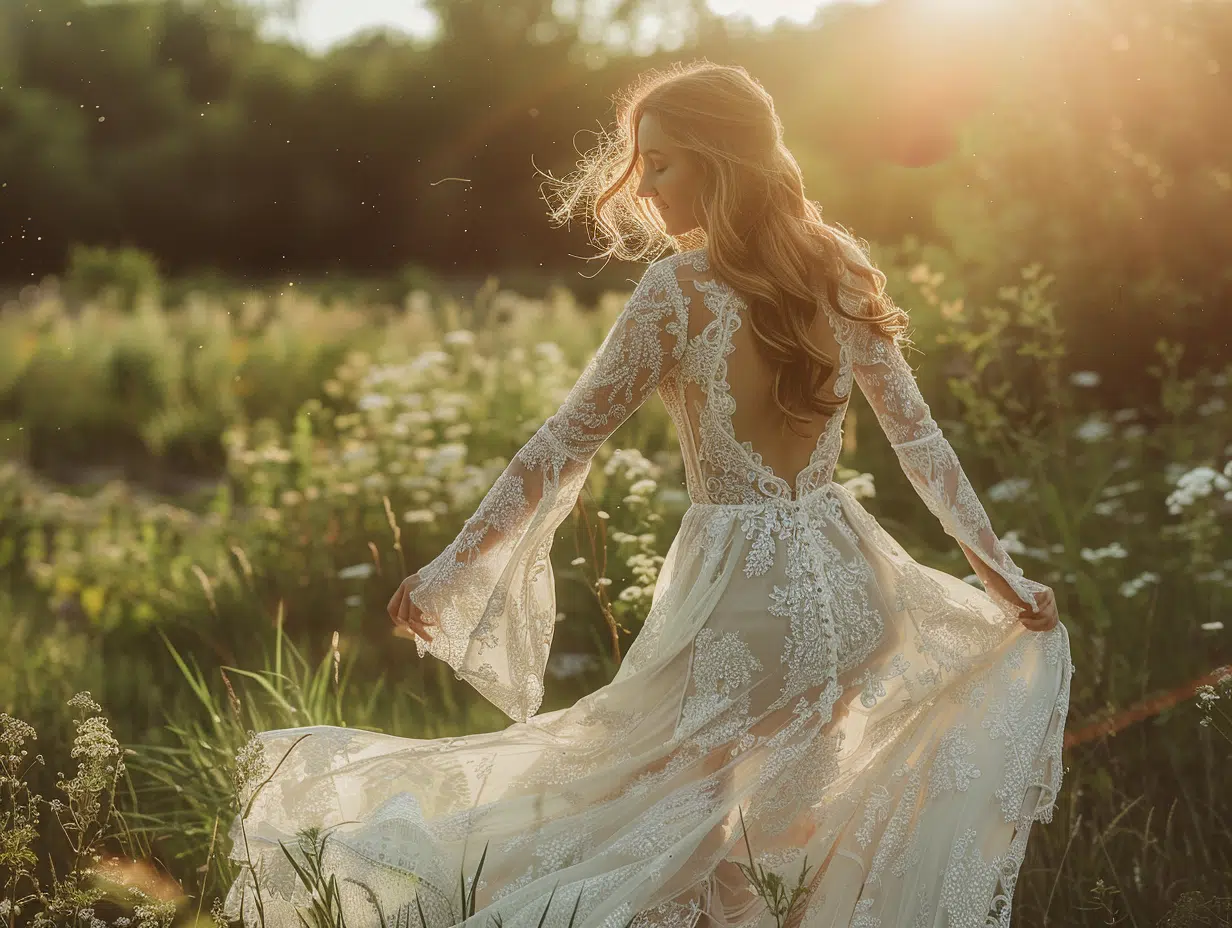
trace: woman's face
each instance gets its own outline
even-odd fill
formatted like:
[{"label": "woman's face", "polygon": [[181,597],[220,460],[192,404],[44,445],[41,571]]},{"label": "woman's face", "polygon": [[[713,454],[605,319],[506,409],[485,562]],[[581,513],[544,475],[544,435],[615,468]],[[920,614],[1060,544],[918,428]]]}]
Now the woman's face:
[{"label": "woman's face", "polygon": [[637,196],[648,197],[659,211],[669,235],[680,235],[699,227],[701,179],[688,152],[674,145],[663,135],[657,116],[648,110],[640,118],[637,133],[637,146],[642,168],[642,178],[637,191]]}]

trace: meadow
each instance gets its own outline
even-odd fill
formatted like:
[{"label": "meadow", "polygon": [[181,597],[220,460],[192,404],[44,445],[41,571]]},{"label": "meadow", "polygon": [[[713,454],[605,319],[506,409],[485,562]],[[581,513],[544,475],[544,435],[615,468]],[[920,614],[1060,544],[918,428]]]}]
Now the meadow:
[{"label": "meadow", "polygon": [[[446,546],[513,453],[557,407],[629,294],[611,291],[589,308],[559,286],[540,299],[523,298],[493,278],[466,299],[414,288],[399,302],[376,303],[293,287],[208,293],[188,288],[176,303],[126,256],[113,256],[111,282],[83,296],[71,276],[26,288],[0,312],[0,403],[7,411],[0,468],[0,747],[0,916],[14,924],[171,925],[206,919],[235,874],[225,828],[257,781],[248,738],[254,731],[315,724],[349,725],[426,738],[503,728],[509,721],[431,657],[419,661],[410,642],[393,643],[384,605],[402,578]],[[986,306],[967,302],[943,269],[921,261],[887,269],[900,304],[911,308],[920,386],[964,464],[1000,535],[1028,576],[1053,586],[1075,659],[1063,792],[1054,822],[1035,831],[1013,900],[1016,925],[1224,925],[1232,915],[1232,807],[1226,787],[1232,744],[1227,606],[1232,597],[1232,541],[1223,529],[1232,513],[1232,367],[1182,372],[1183,349],[1161,339],[1149,374],[1152,402],[1125,408],[1099,400],[1100,372],[1071,369],[1048,273],[1029,265]],[[543,711],[565,706],[610,679],[645,615],[663,556],[688,503],[672,426],[657,398],[644,406],[602,447],[586,491],[553,546],[559,613]],[[918,559],[964,577],[969,567],[912,491],[861,398],[850,409],[839,478]],[[343,924],[325,875],[307,868],[303,879],[320,882],[310,924]],[[785,913],[795,876],[748,871]]]}]

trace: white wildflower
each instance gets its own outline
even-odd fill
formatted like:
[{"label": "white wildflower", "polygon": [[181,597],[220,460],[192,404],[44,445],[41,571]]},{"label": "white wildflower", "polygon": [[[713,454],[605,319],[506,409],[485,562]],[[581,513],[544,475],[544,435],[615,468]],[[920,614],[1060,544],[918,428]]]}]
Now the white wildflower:
[{"label": "white wildflower", "polygon": [[415,376],[432,370],[449,363],[450,357],[447,353],[437,350],[429,350],[421,353],[409,363],[408,374]]},{"label": "white wildflower", "polygon": [[552,364],[556,365],[563,364],[565,359],[564,354],[559,345],[553,342],[540,342],[534,346],[534,353]]},{"label": "white wildflower", "polygon": [[994,483],[988,490],[988,498],[1002,502],[1008,502],[1018,499],[1031,488],[1031,481],[1026,477],[1009,477],[999,483]]},{"label": "white wildflower", "polygon": [[1091,443],[1100,441],[1112,434],[1112,427],[1105,421],[1097,416],[1091,416],[1074,431],[1074,436],[1084,442]]},{"label": "white wildflower", "polygon": [[559,652],[550,654],[547,667],[548,674],[555,678],[562,679],[575,676],[598,667],[598,661],[593,655],[583,652]]},{"label": "white wildflower", "polygon": [[1119,590],[1120,594],[1126,598],[1132,598],[1139,592],[1149,583],[1158,583],[1160,578],[1159,575],[1151,571],[1144,571],[1136,577],[1121,584]]},{"label": "white wildflower", "polygon": [[361,397],[358,401],[357,405],[362,410],[369,410],[385,408],[392,406],[393,400],[387,395],[375,393],[369,393]]},{"label": "white wildflower", "polygon": [[1114,412],[1112,416],[1113,421],[1119,424],[1131,421],[1137,418],[1139,414],[1138,410],[1134,408],[1122,408]]},{"label": "white wildflower", "polygon": [[1225,627],[1222,621],[1212,621],[1210,622],[1202,623],[1200,627],[1205,631],[1216,631],[1221,630]]},{"label": "white wildflower", "polygon": [[1225,400],[1220,396],[1214,396],[1197,407],[1198,414],[1205,417],[1223,411],[1227,408]]},{"label": "white wildflower", "polygon": [[1020,554],[1026,552],[1026,547],[1020,539],[1018,530],[1012,530],[1003,534],[1000,539],[1002,546],[1007,553],[1012,554]]},{"label": "white wildflower", "polygon": [[875,498],[875,487],[873,474],[868,473],[861,473],[842,481],[841,485],[859,499]]},{"label": "white wildflower", "polygon": [[1106,558],[1123,558],[1128,555],[1128,551],[1118,542],[1115,541],[1104,548],[1094,549],[1087,547],[1082,548],[1080,552],[1081,557],[1085,560],[1092,563],[1096,563]]},{"label": "white wildflower", "polygon": [[1135,440],[1144,437],[1147,433],[1146,427],[1139,423],[1135,423],[1128,426],[1124,429],[1122,434],[1126,439]]},{"label": "white wildflower", "polygon": [[476,336],[472,331],[464,329],[457,329],[444,334],[443,341],[446,345],[455,346],[469,346],[474,344]]},{"label": "white wildflower", "polygon": [[365,562],[344,568],[338,572],[338,578],[346,580],[353,579],[364,579],[370,577],[374,571],[374,566],[371,562]]},{"label": "white wildflower", "polygon": [[1225,499],[1232,500],[1232,477],[1204,465],[1183,473],[1175,479],[1176,488],[1167,498],[1166,503],[1171,514],[1179,514],[1183,509],[1192,504],[1198,499],[1210,496],[1216,491],[1223,493]]},{"label": "white wildflower", "polygon": [[1101,497],[1106,498],[1110,498],[1119,496],[1139,490],[1143,487],[1143,481],[1135,479],[1123,484],[1105,487],[1101,492]]},{"label": "white wildflower", "polygon": [[1084,370],[1072,372],[1069,378],[1071,384],[1081,387],[1093,387],[1098,386],[1101,381],[1100,375],[1094,371]]}]

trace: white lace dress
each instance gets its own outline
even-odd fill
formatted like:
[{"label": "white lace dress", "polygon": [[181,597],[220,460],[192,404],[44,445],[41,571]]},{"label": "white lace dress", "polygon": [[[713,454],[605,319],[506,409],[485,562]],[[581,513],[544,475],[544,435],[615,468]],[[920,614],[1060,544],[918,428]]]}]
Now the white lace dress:
[{"label": "white lace dress", "polygon": [[[789,484],[734,434],[727,359],[745,304],[730,288],[709,277],[704,248],[655,261],[564,403],[520,450],[453,543],[421,571],[412,600],[439,624],[431,643],[416,641],[515,721],[502,731],[426,741],[331,726],[262,732],[266,760],[277,769],[241,820],[231,822],[232,857],[259,867],[267,928],[299,928],[294,906],[310,902],[277,842],[299,857],[294,833],[311,824],[327,829],[324,862],[337,879],[349,928],[399,925],[442,927],[462,923],[461,874],[476,904],[465,925],[560,928],[691,928],[705,925],[774,927],[775,919],[735,863],[753,860],[795,885],[807,855],[812,881],[802,928],[1008,925],[1014,888],[1033,821],[1050,821],[1062,777],[1062,747],[1072,670],[1067,630],[1033,633],[1017,622],[1017,605],[915,561],[832,476],[841,450],[843,409],[827,421],[807,467]],[[549,553],[555,532],[574,506],[600,444],[657,389],[680,435],[691,505],[663,563],[649,615],[612,682],[565,709],[536,715],[557,612]],[[826,308],[841,350],[836,394],[849,396],[853,379],[865,393],[913,486],[950,535],[977,553],[1027,603],[1042,586],[1025,578],[1004,550],[895,342]],[[228,915],[258,923],[250,872],[244,864],[225,901]],[[839,286],[845,308],[858,314],[868,293],[853,274]],[[479,886],[470,883],[487,845]]]}]

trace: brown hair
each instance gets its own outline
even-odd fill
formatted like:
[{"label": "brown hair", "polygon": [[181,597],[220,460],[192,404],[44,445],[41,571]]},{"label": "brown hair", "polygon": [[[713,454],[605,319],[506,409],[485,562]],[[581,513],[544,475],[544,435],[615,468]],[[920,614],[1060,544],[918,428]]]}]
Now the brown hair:
[{"label": "brown hair", "polygon": [[[705,245],[711,270],[749,302],[751,328],[760,351],[777,368],[773,389],[774,401],[790,421],[810,421],[800,409],[831,416],[841,406],[818,395],[837,364],[807,339],[819,308],[818,282],[833,310],[902,343],[909,316],[884,292],[886,276],[869,262],[867,243],[840,227],[823,222],[820,204],[805,198],[800,167],[781,139],[781,126],[769,94],[742,67],[717,65],[703,60],[645,72],[617,98],[617,131],[604,134],[571,175],[556,181],[561,202],[549,214],[556,224],[567,222],[580,209],[599,229],[601,256],[636,261],[667,246],[682,252]],[[646,111],[655,112],[664,135],[684,150],[704,178],[701,203],[706,225],[677,236],[668,236],[655,212],[636,193],[642,170],[637,148],[637,126]],[[839,281],[860,293],[864,314],[852,315],[839,302]]]}]

